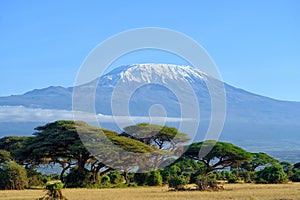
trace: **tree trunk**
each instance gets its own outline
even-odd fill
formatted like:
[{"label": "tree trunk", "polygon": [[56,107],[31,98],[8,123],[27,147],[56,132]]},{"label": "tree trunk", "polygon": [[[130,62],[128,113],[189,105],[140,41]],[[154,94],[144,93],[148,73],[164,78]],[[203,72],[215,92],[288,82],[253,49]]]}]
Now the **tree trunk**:
[{"label": "tree trunk", "polygon": [[128,176],[128,172],[126,171],[124,171],[123,174],[125,180],[125,184],[128,184],[129,182]]}]

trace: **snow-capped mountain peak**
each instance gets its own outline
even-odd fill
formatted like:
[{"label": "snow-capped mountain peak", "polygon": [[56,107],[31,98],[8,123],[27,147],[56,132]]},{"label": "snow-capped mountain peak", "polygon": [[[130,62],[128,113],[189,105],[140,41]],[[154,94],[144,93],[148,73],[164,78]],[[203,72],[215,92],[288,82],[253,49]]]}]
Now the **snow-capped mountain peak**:
[{"label": "snow-capped mountain peak", "polygon": [[115,85],[116,80],[124,82],[137,82],[150,83],[154,81],[157,82],[164,83],[169,80],[180,81],[184,81],[182,80],[188,81],[199,80],[199,79],[203,80],[207,80],[207,75],[203,72],[196,68],[188,66],[184,66],[169,64],[134,64],[132,65],[124,66],[117,68],[113,70],[107,74],[101,77],[100,81],[105,84],[110,83],[110,85]]}]

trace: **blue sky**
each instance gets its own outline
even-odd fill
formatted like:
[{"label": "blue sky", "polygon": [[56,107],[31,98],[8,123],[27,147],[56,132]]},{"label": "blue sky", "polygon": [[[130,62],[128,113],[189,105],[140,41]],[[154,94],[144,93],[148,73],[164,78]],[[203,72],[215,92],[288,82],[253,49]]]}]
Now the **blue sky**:
[{"label": "blue sky", "polygon": [[[224,81],[234,86],[256,93],[278,99],[300,101],[300,1],[275,1],[179,1],[174,0],[134,1],[31,1],[0,1],[0,81],[0,96],[15,94],[20,94],[33,89],[46,87],[51,85],[72,86],[75,80],[77,71],[84,59],[95,46],[109,37],[125,30],[144,27],[162,27],[176,30],[190,36],[206,49],[217,65]],[[171,57],[164,59],[163,55],[154,54],[142,60],[138,55],[124,60],[124,62],[169,62],[176,63],[181,61]]]}]

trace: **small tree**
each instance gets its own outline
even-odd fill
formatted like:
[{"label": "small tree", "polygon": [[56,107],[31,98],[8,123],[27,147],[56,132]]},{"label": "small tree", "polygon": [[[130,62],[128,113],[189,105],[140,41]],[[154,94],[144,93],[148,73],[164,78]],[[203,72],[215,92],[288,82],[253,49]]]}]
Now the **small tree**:
[{"label": "small tree", "polygon": [[291,177],[291,180],[294,182],[300,182],[300,170],[296,170]]},{"label": "small tree", "polygon": [[64,184],[60,182],[55,182],[57,183],[49,184],[46,186],[47,194],[43,197],[38,199],[41,200],[67,200],[67,198],[62,195],[62,189],[64,186]]},{"label": "small tree", "polygon": [[155,170],[157,171],[153,171],[149,173],[151,174],[146,178],[146,181],[147,185],[152,186],[161,186],[162,184],[162,177],[159,171]]},{"label": "small tree", "polygon": [[284,171],[283,167],[279,164],[275,164],[264,168],[264,169],[257,172],[256,173],[256,182],[259,183],[283,183],[287,181],[287,176]]},{"label": "small tree", "polygon": [[0,183],[0,189],[13,190],[20,190],[25,189],[28,185],[28,180],[26,171],[24,167],[20,165],[19,166],[16,162],[12,161],[13,162],[8,162],[4,163],[2,169],[0,169],[0,178],[1,176]]},{"label": "small tree", "polygon": [[101,177],[100,181],[102,186],[105,187],[110,187],[110,177],[107,175],[105,175]]},{"label": "small tree", "polygon": [[112,184],[116,184],[120,183],[124,181],[124,179],[120,172],[118,171],[112,171],[107,175],[110,177],[110,181]]},{"label": "small tree", "polygon": [[169,182],[169,187],[173,188],[177,190],[183,189],[184,186],[188,184],[188,182],[185,176],[183,175],[175,175],[169,179],[168,184]]},{"label": "small tree", "polygon": [[71,188],[87,187],[87,186],[91,184],[92,180],[92,173],[86,170],[82,171],[77,169],[78,168],[73,168],[69,171],[71,172],[66,176],[65,181],[65,183],[66,187]]}]

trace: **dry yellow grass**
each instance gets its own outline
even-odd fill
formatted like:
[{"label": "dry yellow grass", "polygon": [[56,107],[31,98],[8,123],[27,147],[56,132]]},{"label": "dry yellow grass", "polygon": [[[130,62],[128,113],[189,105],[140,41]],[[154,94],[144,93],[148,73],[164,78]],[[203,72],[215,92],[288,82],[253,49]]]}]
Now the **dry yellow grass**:
[{"label": "dry yellow grass", "polygon": [[[63,194],[70,200],[96,200],[100,199],[109,200],[132,200],[136,199],[147,200],[199,200],[203,199],[208,200],[224,200],[228,199],[247,200],[286,200],[291,199],[296,200],[300,200],[300,183],[291,183],[289,184],[267,185],[243,184],[231,184],[225,185],[225,190],[223,191],[212,192],[208,191],[187,191],[173,192],[167,191],[167,188],[152,187],[146,188],[135,188],[113,189],[64,189]],[[41,197],[46,193],[42,190],[26,190],[22,191],[0,191],[0,200],[25,200],[34,199]]]}]

